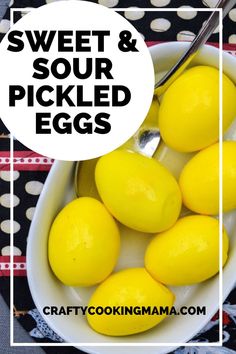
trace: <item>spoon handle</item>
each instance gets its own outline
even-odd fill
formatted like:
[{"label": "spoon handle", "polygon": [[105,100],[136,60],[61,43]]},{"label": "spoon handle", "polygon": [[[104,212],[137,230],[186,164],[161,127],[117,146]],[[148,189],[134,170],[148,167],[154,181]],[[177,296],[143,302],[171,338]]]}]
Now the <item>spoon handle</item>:
[{"label": "spoon handle", "polygon": [[[155,86],[155,92],[159,97],[169,86],[183,71],[189,64],[197,52],[200,47],[205,43],[216,28],[219,24],[219,11],[213,11],[209,18],[205,23],[195,38],[191,43],[188,49],[180,58],[177,62]],[[217,8],[222,8],[223,12],[223,16],[224,18],[236,3],[236,0],[220,0],[218,4],[217,3]]]}]

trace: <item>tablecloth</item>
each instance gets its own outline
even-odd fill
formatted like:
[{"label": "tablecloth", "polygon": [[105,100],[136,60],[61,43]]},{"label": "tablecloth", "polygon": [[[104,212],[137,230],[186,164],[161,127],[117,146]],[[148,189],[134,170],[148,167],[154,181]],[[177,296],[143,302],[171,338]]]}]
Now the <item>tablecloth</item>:
[{"label": "tablecloth", "polygon": [[[27,236],[38,198],[48,174],[53,163],[52,159],[40,155],[28,149],[15,139],[14,144],[14,228],[14,315],[29,334],[37,342],[61,342],[61,338],[46,325],[35,306],[28,287],[27,279],[26,258],[25,260]],[[191,40],[198,31],[210,13],[195,13],[194,8],[188,16],[178,13],[166,13],[163,8],[162,12],[149,12],[143,13],[141,8],[133,19],[129,19],[143,36],[149,46],[159,41],[181,40]],[[10,204],[9,187],[9,133],[1,122],[0,127],[0,238],[0,291],[7,304],[9,304],[9,265],[10,223],[9,208]],[[197,347],[197,341],[218,341],[218,317],[217,313],[204,329],[195,337],[196,347],[192,348],[180,348],[174,351],[175,354],[199,353],[203,354],[212,353],[220,353],[225,354],[236,353],[236,289],[234,289],[227,299],[224,305],[224,348],[203,348]],[[109,7],[127,7],[131,6],[144,7],[178,7],[182,5],[196,7],[214,6],[217,2],[213,0],[188,0],[184,1],[168,0],[141,0],[137,1],[125,0],[101,0],[95,1]],[[230,12],[224,22],[224,49],[229,51],[232,55],[236,55],[236,8]],[[10,0],[10,7],[37,7],[52,1],[50,0]],[[79,354],[79,350],[71,347],[44,347],[43,350],[52,354]],[[10,25],[9,19],[10,13],[8,8],[0,24],[0,40],[5,35]],[[208,40],[213,44],[218,43],[218,31]],[[19,11],[15,16],[15,21],[22,16]],[[122,13],[125,17],[130,17],[126,13]]]}]

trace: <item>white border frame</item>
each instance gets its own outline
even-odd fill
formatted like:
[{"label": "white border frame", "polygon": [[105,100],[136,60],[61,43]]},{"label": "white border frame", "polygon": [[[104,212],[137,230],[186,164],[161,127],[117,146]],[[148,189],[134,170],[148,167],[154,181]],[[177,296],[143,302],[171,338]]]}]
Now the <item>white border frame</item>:
[{"label": "white border frame", "polygon": [[[10,134],[10,232],[10,303],[10,346],[21,347],[36,347],[53,346],[92,347],[164,347],[178,347],[182,346],[187,347],[219,347],[223,346],[223,319],[222,315],[223,311],[223,265],[222,238],[220,236],[223,225],[223,209],[222,166],[222,152],[223,130],[222,105],[222,84],[223,62],[223,13],[222,9],[216,8],[139,8],[135,7],[127,8],[118,8],[114,7],[109,9],[119,12],[128,11],[161,12],[174,12],[181,11],[185,12],[189,11],[210,12],[216,11],[219,12],[219,84],[219,114],[220,121],[219,128],[219,210],[219,247],[220,251],[219,262],[219,332],[220,342],[197,342],[175,343],[94,343],[69,343],[65,342],[61,343],[19,343],[14,342],[14,315],[13,311],[14,289],[13,248],[14,244],[13,239],[14,230],[13,226],[14,216],[13,204],[14,186],[13,174],[14,170],[14,161],[13,136]],[[15,11],[31,11],[35,9],[28,7],[26,8],[14,8],[10,9],[10,28],[13,24],[13,16]]]}]

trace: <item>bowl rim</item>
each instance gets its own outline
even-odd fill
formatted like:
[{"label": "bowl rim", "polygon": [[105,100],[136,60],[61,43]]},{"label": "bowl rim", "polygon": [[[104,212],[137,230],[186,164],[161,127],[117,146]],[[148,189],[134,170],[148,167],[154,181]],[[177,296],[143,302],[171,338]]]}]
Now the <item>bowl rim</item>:
[{"label": "bowl rim", "polygon": [[[68,344],[71,342],[67,342],[62,333],[56,328],[55,324],[51,322],[51,319],[43,314],[38,298],[33,285],[35,281],[31,270],[30,261],[33,255],[34,241],[33,243],[34,235],[34,229],[39,227],[37,219],[40,212],[40,206],[45,197],[50,181],[56,173],[58,166],[62,164],[73,163],[70,161],[68,162],[60,160],[56,160],[50,172],[50,178],[47,177],[41,194],[38,200],[35,212],[34,217],[31,223],[28,235],[28,239],[26,253],[27,274],[27,278],[31,294],[36,307],[43,318],[50,327]],[[181,50],[186,50],[189,45],[189,42],[168,42],[164,43],[159,43],[149,47],[150,53],[153,58],[157,56],[160,49],[170,53]],[[78,348],[88,353],[95,354],[100,354],[100,348],[104,348],[106,347],[110,348],[109,343],[106,343],[104,347],[88,346],[83,346],[78,344]],[[219,49],[210,45],[206,44],[200,49],[199,54],[204,55],[209,55],[213,54],[214,56],[220,52]],[[223,67],[226,64],[231,66],[236,64],[236,58],[229,54],[223,51],[222,55],[224,60]],[[201,321],[201,325],[197,327],[190,337],[186,334],[186,343],[198,333],[208,322],[211,316],[207,315],[205,321]],[[179,347],[169,344],[171,345],[167,347],[160,353],[169,353],[169,352]],[[224,300],[232,289],[231,285],[223,289]],[[131,349],[134,348],[136,353],[139,346],[132,345],[134,346],[127,346],[131,353]],[[120,346],[118,342],[118,352],[115,351],[116,347],[113,347],[113,352],[118,354]],[[217,303],[213,312],[215,313],[219,307]],[[154,344],[153,347],[158,349],[158,347]],[[127,347],[122,346],[122,351]],[[55,344],[56,347],[61,345]],[[234,81],[236,82],[236,77]],[[150,348],[151,351],[152,346]]]}]

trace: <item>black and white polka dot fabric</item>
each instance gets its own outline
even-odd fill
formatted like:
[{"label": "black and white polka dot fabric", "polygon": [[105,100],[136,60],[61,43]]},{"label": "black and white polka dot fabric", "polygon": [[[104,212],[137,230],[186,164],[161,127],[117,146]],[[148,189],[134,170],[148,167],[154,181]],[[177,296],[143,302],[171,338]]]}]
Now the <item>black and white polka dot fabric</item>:
[{"label": "black and white polka dot fabric", "polygon": [[[209,16],[209,12],[198,12],[193,8],[207,8],[216,7],[218,0],[188,0],[184,1],[174,0],[115,0],[89,0],[111,8],[126,8],[133,7],[137,8],[137,11],[125,11],[124,16],[130,21],[135,23],[135,25],[146,40],[149,41],[191,40],[197,34],[204,22]],[[236,44],[236,6],[225,18],[224,22],[223,43]],[[11,0],[9,5],[13,8],[36,7],[59,0]],[[10,11],[8,10],[5,17],[0,23],[0,38],[9,29],[10,23],[9,19]],[[209,41],[215,42],[218,41],[218,31],[216,30]],[[149,11],[144,12],[141,8],[155,8],[162,11],[147,12]],[[163,8],[178,8],[178,12],[165,12]],[[180,10],[184,7],[188,7],[190,11],[186,12]]]}]

